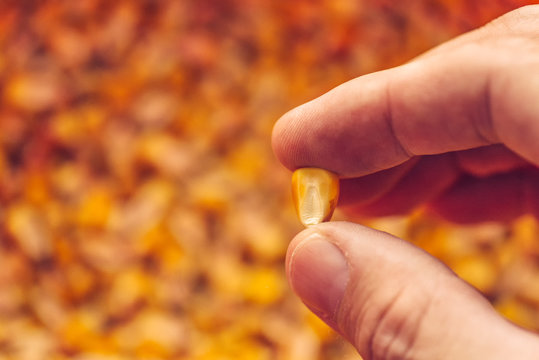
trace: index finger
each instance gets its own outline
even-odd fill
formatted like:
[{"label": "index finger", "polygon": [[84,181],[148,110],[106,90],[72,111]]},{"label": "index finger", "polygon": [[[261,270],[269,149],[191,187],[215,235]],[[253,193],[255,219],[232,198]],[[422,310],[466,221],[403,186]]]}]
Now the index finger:
[{"label": "index finger", "polygon": [[287,113],[275,125],[273,136],[274,151],[283,164],[291,169],[308,166],[320,167],[336,172],[342,177],[356,177],[393,167],[416,155],[429,155],[461,150],[497,143],[501,143],[518,154],[539,166],[539,58],[539,47],[536,40],[519,36],[505,36],[499,27],[489,27],[445,45],[428,55],[399,67],[363,76],[345,83],[318,98]]}]

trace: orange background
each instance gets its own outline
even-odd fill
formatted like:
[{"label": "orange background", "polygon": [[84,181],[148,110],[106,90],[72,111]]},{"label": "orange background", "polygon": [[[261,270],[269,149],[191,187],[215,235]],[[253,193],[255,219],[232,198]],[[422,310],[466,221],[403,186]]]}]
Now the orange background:
[{"label": "orange background", "polygon": [[[428,0],[406,1],[303,0],[287,1],[238,0],[126,1],[45,1],[2,1],[0,10],[0,359],[294,359],[358,359],[353,350],[306,310],[289,289],[284,273],[284,256],[288,242],[301,228],[290,203],[290,174],[273,158],[269,142],[272,125],[283,112],[351,78],[402,63],[432,47],[527,2],[514,0]],[[437,222],[418,212],[406,218],[381,219],[368,223],[419,244],[451,266],[457,273],[483,291],[503,314],[527,328],[539,329],[539,225],[528,216],[507,225],[494,224],[466,227]]]}]

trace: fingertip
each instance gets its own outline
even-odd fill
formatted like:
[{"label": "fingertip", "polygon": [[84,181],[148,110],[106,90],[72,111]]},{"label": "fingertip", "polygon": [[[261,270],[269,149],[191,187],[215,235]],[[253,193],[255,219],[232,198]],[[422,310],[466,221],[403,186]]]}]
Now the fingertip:
[{"label": "fingertip", "polygon": [[290,110],[280,117],[274,125],[272,133],[272,146],[274,153],[279,161],[286,167],[292,171],[300,167],[308,165],[306,161],[300,156],[300,150],[306,146],[302,142],[303,137],[302,134],[306,131],[302,128],[302,124],[308,117],[307,109],[309,103],[306,103]]},{"label": "fingertip", "polygon": [[290,275],[290,264],[293,257],[297,249],[307,242],[317,238],[329,238],[324,228],[326,228],[335,222],[327,222],[305,228],[294,237],[289,244],[286,255],[285,259],[285,263],[287,275]]},{"label": "fingertip", "polygon": [[288,167],[286,164],[288,163],[287,158],[288,151],[287,150],[289,141],[288,136],[286,129],[286,125],[288,122],[289,111],[279,118],[273,127],[271,139],[271,143],[273,151],[278,160],[284,165]]},{"label": "fingertip", "polygon": [[290,262],[292,258],[295,251],[302,242],[307,241],[310,237],[315,236],[318,234],[317,226],[313,226],[305,229],[299,233],[293,238],[288,247],[285,260],[286,269],[287,275],[289,275],[290,267]]},{"label": "fingertip", "polygon": [[335,314],[343,297],[350,278],[349,266],[346,258],[341,249],[324,234],[316,229],[310,229],[297,236],[290,248],[287,257],[287,274],[291,287],[304,303],[311,310],[329,325],[337,330],[337,324],[335,320]]}]

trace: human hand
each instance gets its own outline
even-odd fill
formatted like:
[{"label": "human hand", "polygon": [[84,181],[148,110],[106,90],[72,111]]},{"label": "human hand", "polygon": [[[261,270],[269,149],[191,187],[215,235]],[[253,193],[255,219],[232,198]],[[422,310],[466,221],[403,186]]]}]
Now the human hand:
[{"label": "human hand", "polygon": [[539,214],[539,81],[539,7],[529,6],[510,13],[481,28],[436,48],[403,66],[359,77],[336,88],[324,95],[285,114],[274,127],[273,142],[275,153],[285,166],[291,169],[310,166],[331,170],[342,177],[339,206],[359,214],[373,216],[405,213],[422,203],[451,220],[462,222],[475,222],[485,220],[508,220],[525,213]]},{"label": "human hand", "polygon": [[[527,212],[539,215],[539,6],[529,6],[507,14],[482,28],[451,41],[402,66],[355,79],[284,115],[275,126],[272,143],[277,156],[288,168],[319,167],[333,171],[342,177],[340,202],[359,214],[380,215],[403,213],[421,204],[454,221],[507,220]],[[498,315],[485,299],[442,264],[418,248],[387,234],[346,222],[330,222],[311,227],[298,235],[290,245],[287,256],[287,273],[292,287],[310,309],[351,342],[365,359],[530,359],[539,357],[539,338],[511,324]]]}]

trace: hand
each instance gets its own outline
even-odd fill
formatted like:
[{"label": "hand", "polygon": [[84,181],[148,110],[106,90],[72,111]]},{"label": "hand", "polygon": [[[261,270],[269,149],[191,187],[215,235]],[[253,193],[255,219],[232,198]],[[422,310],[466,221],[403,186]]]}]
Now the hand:
[{"label": "hand", "polygon": [[359,214],[374,216],[405,213],[422,203],[453,221],[474,222],[485,220],[507,220],[525,213],[539,214],[539,29],[539,7],[529,6],[505,15],[486,26],[443,45],[402,66],[357,78],[342,85],[322,96],[289,112],[280,119],[274,129],[273,144],[276,155],[290,170],[311,165],[334,171],[342,177],[339,205]]},{"label": "hand", "polygon": [[[455,221],[507,220],[527,212],[539,215],[539,20],[539,6],[529,6],[507,14],[484,27],[453,40],[402,66],[355,79],[284,115],[275,126],[272,143],[277,156],[289,169],[310,166],[332,170],[342,177],[340,202],[359,214],[380,215],[403,213],[421,204]],[[442,264],[418,248],[387,234],[346,222],[332,222],[318,225],[301,232],[290,245],[287,256],[287,273],[292,287],[310,309],[351,342],[365,359],[535,359],[539,353],[539,338],[509,323],[497,314],[485,299]]]}]

